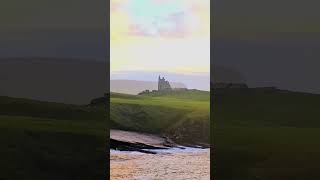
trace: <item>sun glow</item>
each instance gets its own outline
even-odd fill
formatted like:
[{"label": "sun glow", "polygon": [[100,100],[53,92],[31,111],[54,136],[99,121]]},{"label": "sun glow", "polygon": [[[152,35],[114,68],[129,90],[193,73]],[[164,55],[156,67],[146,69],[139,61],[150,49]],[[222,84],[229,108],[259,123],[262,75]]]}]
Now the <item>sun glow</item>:
[{"label": "sun glow", "polygon": [[209,72],[210,62],[210,11],[209,0],[111,0],[111,35],[111,71],[126,71],[130,70],[152,71],[189,72]]}]

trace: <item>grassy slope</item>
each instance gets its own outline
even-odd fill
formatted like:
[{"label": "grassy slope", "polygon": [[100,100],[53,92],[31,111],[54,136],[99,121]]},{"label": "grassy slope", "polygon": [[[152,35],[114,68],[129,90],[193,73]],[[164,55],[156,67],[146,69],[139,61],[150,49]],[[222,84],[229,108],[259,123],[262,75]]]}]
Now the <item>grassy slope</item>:
[{"label": "grassy slope", "polygon": [[215,146],[214,163],[215,168],[214,173],[216,179],[236,179],[240,180],[261,179],[283,180],[288,179],[319,179],[320,177],[318,170],[320,159],[320,142],[316,139],[320,138],[320,114],[319,110],[320,106],[320,95],[315,95],[282,91],[270,91],[266,92],[257,90],[227,92],[223,93],[219,92],[214,97],[214,111],[213,115],[214,119],[213,128],[214,133],[213,142]]},{"label": "grassy slope", "polygon": [[[320,136],[319,106],[320,96],[307,94],[277,91],[264,92],[257,90],[240,91],[220,93],[214,96],[214,121],[213,125],[214,133],[213,137],[215,148],[214,156],[215,178],[220,179],[298,179],[309,179],[319,179],[318,169],[320,160],[320,144],[317,140]],[[103,176],[104,164],[101,154],[104,154],[105,130],[105,121],[106,115],[101,107],[97,108],[59,104],[0,97],[0,154],[1,158],[0,169],[0,179],[29,179],[36,176],[40,179],[70,179],[71,177],[79,179],[90,179]],[[111,94],[111,126],[149,132],[178,132],[184,134],[188,131],[190,136],[204,138],[206,134],[201,134],[197,131],[193,132],[187,122],[193,122],[201,127],[207,127],[209,103],[207,100],[210,95],[203,96],[194,92],[178,96],[170,94],[154,97]],[[181,131],[185,126],[187,131]]]},{"label": "grassy slope", "polygon": [[187,91],[178,93],[173,92],[169,93],[138,96],[113,93],[111,95],[111,106],[110,104],[111,121],[112,127],[117,128],[139,131],[143,132],[160,133],[168,135],[175,140],[186,143],[205,142],[209,142],[209,92],[199,91]]},{"label": "grassy slope", "polygon": [[105,169],[105,159],[101,158],[105,156],[105,140],[106,112],[103,107],[89,107],[51,103],[22,99],[4,97],[0,97],[0,172],[0,179],[7,180],[24,179],[28,180],[35,179],[59,179],[63,180],[72,179],[101,179],[106,176]]}]

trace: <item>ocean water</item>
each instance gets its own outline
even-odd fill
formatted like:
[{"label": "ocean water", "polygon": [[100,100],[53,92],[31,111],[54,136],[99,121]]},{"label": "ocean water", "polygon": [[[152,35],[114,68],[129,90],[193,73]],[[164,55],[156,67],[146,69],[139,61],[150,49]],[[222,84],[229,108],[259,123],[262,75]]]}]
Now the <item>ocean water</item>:
[{"label": "ocean water", "polygon": [[210,149],[206,149],[186,147],[182,147],[178,148],[173,148],[162,150],[151,150],[158,153],[156,154],[147,154],[138,152],[128,151],[124,151],[110,150],[110,163],[111,167],[110,171],[111,179],[116,180],[155,180],[159,179],[178,180],[186,180],[190,179],[195,180],[206,180],[210,179]]}]

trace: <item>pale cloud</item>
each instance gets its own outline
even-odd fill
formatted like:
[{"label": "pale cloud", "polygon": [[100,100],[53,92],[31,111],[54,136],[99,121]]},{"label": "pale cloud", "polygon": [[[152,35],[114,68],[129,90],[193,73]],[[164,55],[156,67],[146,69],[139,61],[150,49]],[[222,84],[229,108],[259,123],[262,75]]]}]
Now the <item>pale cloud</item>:
[{"label": "pale cloud", "polygon": [[209,72],[210,62],[210,17],[209,0],[111,0],[111,71],[128,70],[150,70],[161,71],[180,72],[184,71],[193,72]]}]

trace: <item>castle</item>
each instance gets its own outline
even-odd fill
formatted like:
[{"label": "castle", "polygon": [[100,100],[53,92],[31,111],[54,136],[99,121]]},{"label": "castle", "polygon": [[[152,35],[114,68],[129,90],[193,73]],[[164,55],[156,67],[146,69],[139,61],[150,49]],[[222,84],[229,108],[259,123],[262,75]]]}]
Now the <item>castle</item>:
[{"label": "castle", "polygon": [[162,79],[159,74],[158,81],[158,90],[159,92],[166,91],[171,91],[172,89],[169,82],[164,79],[166,78],[162,77]]},{"label": "castle", "polygon": [[147,90],[149,89],[143,91],[137,94],[140,95],[149,94],[151,93],[156,94],[160,94],[158,93],[162,94],[164,92],[177,91],[175,92],[180,91],[186,91],[189,89],[185,88],[172,88],[169,82],[164,79],[166,78],[162,77],[162,79],[159,75],[158,80],[158,90],[151,90],[153,91]]}]

